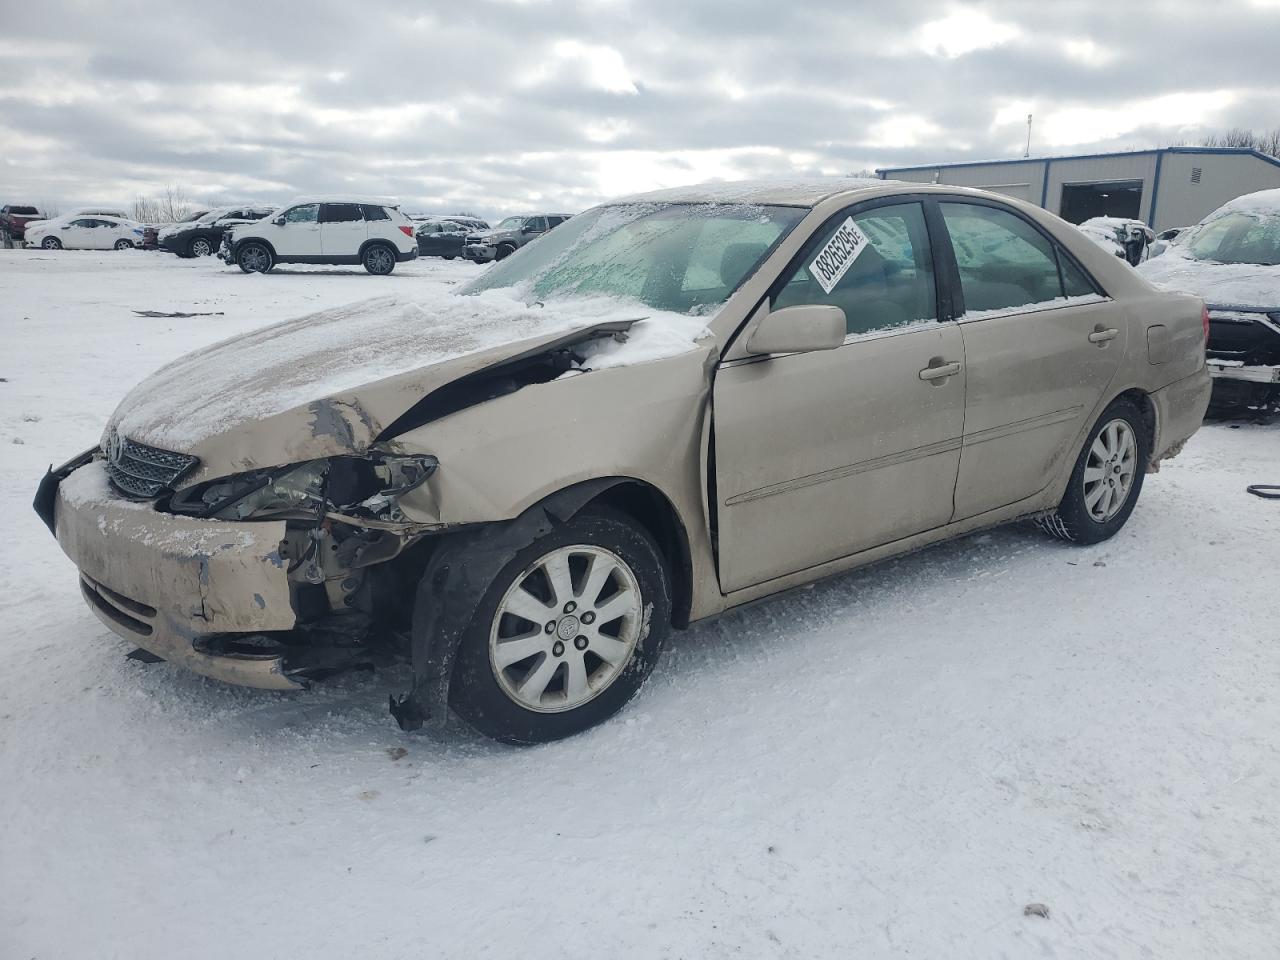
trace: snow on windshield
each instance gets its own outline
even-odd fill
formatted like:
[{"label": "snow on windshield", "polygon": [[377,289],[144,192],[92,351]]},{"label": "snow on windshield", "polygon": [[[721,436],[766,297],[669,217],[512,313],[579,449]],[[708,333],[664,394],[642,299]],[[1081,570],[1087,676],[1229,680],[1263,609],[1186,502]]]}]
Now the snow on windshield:
[{"label": "snow on windshield", "polygon": [[130,392],[112,417],[112,426],[133,439],[181,451],[212,435],[384,379],[493,348],[543,336],[583,329],[608,321],[645,319],[625,335],[625,342],[607,340],[586,346],[584,368],[594,369],[635,363],[690,350],[705,327],[699,318],[666,314],[610,297],[587,297],[549,307],[527,304],[499,290],[465,298],[448,291],[434,290],[411,297],[382,297],[311,314],[217,344],[166,365]]},{"label": "snow on windshield", "polygon": [[579,215],[495,267],[462,290],[466,294],[505,288],[522,300],[549,302],[584,296],[605,296],[635,301],[647,308],[670,313],[705,316],[715,312],[768,253],[808,211],[804,208],[735,203],[670,203],[638,202],[603,206]]}]

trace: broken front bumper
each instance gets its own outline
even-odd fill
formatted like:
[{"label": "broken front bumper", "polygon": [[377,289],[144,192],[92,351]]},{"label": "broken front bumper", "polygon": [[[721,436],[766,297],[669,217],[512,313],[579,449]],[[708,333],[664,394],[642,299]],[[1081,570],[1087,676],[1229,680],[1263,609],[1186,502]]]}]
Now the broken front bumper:
[{"label": "broken front bumper", "polygon": [[1234,380],[1263,384],[1280,384],[1280,365],[1248,365],[1241,362],[1209,359],[1207,363],[1210,373],[1215,379]]},{"label": "broken front bumper", "polygon": [[51,506],[54,531],[60,545],[80,571],[82,593],[91,610],[111,630],[149,652],[205,676],[238,685],[275,690],[297,689],[303,685],[287,674],[280,653],[208,653],[224,635],[252,635],[293,629],[295,623],[285,562],[278,551],[286,530],[283,521],[230,523],[189,518],[158,512],[150,503],[123,499],[110,488],[102,461],[92,460],[48,474],[35,503],[43,517]]}]

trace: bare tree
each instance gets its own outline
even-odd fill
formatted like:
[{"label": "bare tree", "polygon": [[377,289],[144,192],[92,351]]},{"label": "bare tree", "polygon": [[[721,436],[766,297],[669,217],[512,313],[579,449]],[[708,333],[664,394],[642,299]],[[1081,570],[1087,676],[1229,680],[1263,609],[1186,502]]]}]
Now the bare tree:
[{"label": "bare tree", "polygon": [[149,197],[140,195],[133,200],[133,217],[140,222],[160,223],[176,222],[185,218],[191,211],[191,201],[184,187],[172,184],[167,186],[161,194]]},{"label": "bare tree", "polygon": [[1198,145],[1205,147],[1223,147],[1253,149],[1271,156],[1280,157],[1280,127],[1259,133],[1247,128],[1233,127],[1222,133],[1209,133],[1200,140]]}]

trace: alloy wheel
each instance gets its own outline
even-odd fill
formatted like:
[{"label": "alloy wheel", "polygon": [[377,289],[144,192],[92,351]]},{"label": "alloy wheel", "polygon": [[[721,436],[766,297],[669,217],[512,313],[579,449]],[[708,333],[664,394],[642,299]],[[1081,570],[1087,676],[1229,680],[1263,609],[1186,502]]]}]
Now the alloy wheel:
[{"label": "alloy wheel", "polygon": [[270,267],[270,256],[266,249],[256,243],[248,246],[240,252],[239,259],[240,265],[249,272],[266,272]]},{"label": "alloy wheel", "polygon": [[60,242],[56,237],[47,237],[42,241],[41,246],[45,249],[49,250],[58,249],[62,246]]},{"label": "alloy wheel", "polygon": [[386,247],[379,246],[370,250],[366,255],[366,266],[371,273],[380,275],[390,273],[394,265],[394,257]]},{"label": "alloy wheel", "polygon": [[541,557],[517,576],[497,606],[489,637],[489,663],[502,691],[524,709],[552,714],[578,708],[603,692],[621,674],[631,660],[642,630],[643,600],[637,578],[625,561],[612,551],[591,544],[558,548]]},{"label": "alloy wheel", "polygon": [[212,255],[213,247],[209,240],[202,238],[198,238],[191,243],[191,254],[196,257]]},{"label": "alloy wheel", "polygon": [[1091,446],[1083,474],[1084,501],[1091,518],[1098,523],[1105,523],[1118,514],[1128,498],[1133,486],[1137,462],[1137,442],[1131,425],[1125,419],[1115,419],[1108,422],[1101,430]]}]

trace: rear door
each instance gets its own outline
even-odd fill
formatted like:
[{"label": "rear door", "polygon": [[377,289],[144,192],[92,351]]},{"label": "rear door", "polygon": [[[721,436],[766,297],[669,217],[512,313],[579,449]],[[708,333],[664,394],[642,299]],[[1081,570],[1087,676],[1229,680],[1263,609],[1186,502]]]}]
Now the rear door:
[{"label": "rear door", "polygon": [[368,236],[368,229],[359,204],[353,203],[322,203],[320,209],[321,251],[326,258],[335,257],[355,257]]},{"label": "rear door", "polygon": [[[934,255],[922,204],[894,199],[849,207],[818,230],[769,295],[771,308],[813,303],[839,306],[846,314],[845,344],[835,350],[730,360],[718,368],[713,389],[715,485],[721,582],[728,593],[942,525],[950,520],[963,426],[965,382],[961,333],[938,296]],[[849,221],[867,241],[851,261],[840,243]],[[828,270],[834,254],[844,269],[837,278]]]},{"label": "rear door", "polygon": [[1121,310],[1062,246],[1022,214],[997,202],[965,199],[938,203],[953,252],[959,290],[956,297],[968,373],[964,441],[955,496],[956,521],[1032,497],[1050,484],[1068,460],[1078,455],[1074,441],[1113,381],[1125,351],[1127,329]]}]

